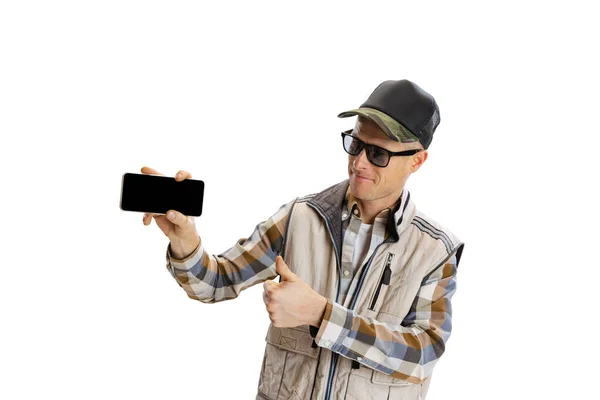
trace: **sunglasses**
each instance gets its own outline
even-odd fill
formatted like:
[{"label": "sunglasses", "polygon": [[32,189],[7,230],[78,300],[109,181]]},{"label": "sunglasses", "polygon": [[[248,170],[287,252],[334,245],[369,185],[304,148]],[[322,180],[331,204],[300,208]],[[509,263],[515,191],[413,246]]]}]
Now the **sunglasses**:
[{"label": "sunglasses", "polygon": [[358,156],[364,148],[365,149],[368,160],[377,167],[386,167],[389,163],[391,157],[396,156],[411,156],[423,150],[421,149],[408,150],[400,152],[392,152],[381,147],[365,143],[359,139],[351,135],[352,130],[342,132],[343,146],[345,151],[352,156]]}]

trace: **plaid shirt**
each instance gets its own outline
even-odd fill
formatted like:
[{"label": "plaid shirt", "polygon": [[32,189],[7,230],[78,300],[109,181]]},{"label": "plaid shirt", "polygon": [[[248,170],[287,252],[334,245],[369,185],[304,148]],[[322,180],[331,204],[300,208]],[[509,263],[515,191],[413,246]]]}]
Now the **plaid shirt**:
[{"label": "plaid shirt", "polygon": [[[400,325],[394,326],[361,316],[347,307],[356,286],[355,278],[349,286],[345,304],[339,304],[328,298],[323,319],[314,339],[318,345],[384,373],[415,383],[421,383],[430,375],[434,365],[442,354],[451,330],[451,298],[455,291],[456,257],[454,256],[428,275],[422,283],[409,312]],[[167,269],[190,298],[206,303],[212,303],[235,298],[243,290],[254,285],[276,277],[275,259],[281,250],[287,222],[294,201],[283,206],[269,219],[260,223],[249,238],[240,240],[232,248],[217,256],[208,253],[201,242],[191,255],[182,260],[172,259],[169,244],[166,255]],[[373,251],[389,234],[385,229],[385,223],[392,209],[385,209],[376,216],[371,242],[365,260],[369,258]],[[345,220],[344,244],[342,250],[342,263],[346,262],[353,252],[352,241],[346,238],[353,224]],[[346,197],[344,219],[358,210],[356,201],[348,191]],[[396,219],[403,210],[401,206],[396,208]],[[407,201],[404,190],[400,205]]]},{"label": "plaid shirt", "polygon": [[[342,282],[339,303],[345,306],[349,306],[349,302],[352,300],[362,268],[355,269],[353,261],[354,252],[364,250],[362,249],[356,249],[357,241],[362,222],[360,218],[360,212],[357,201],[351,193],[347,191],[345,201],[343,207],[347,208],[342,214],[344,237],[342,248],[342,256],[341,260],[342,274],[341,278]],[[387,208],[379,213],[375,218],[372,231],[369,240],[369,245],[366,253],[359,262],[359,265],[364,265],[364,261],[369,259],[376,248],[380,244],[387,238],[386,225],[391,209]],[[408,191],[404,191],[400,203],[400,207],[405,203]]]}]

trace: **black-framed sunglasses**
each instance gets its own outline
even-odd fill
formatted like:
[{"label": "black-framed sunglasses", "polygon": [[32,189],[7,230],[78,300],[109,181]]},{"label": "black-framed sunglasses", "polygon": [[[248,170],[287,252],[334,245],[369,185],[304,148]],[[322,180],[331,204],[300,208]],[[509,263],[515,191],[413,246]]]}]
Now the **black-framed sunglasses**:
[{"label": "black-framed sunglasses", "polygon": [[389,163],[391,157],[396,156],[411,156],[421,151],[423,149],[416,149],[399,152],[393,152],[375,145],[365,143],[359,139],[351,135],[352,130],[341,132],[344,150],[349,154],[353,156],[359,155],[364,148],[369,161],[376,166],[381,167],[386,167]]}]

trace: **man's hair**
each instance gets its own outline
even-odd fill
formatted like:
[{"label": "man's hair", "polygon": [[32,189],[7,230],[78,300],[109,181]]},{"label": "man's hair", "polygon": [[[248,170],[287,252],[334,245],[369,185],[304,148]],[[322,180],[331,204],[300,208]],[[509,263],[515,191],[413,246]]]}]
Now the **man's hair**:
[{"label": "man's hair", "polygon": [[369,119],[361,115],[358,115],[357,120],[357,121],[361,123],[365,123],[365,122],[369,121]]}]

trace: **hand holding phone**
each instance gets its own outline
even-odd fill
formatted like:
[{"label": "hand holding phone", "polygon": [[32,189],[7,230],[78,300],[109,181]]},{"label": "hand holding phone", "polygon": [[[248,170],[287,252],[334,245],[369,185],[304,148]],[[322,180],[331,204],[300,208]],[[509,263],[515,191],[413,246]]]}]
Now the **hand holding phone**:
[{"label": "hand holding phone", "polygon": [[[182,178],[165,177],[158,173],[154,174],[149,172],[140,174],[128,173],[123,174],[121,197],[121,209],[127,211],[146,212],[156,214],[165,214],[169,210],[176,210],[187,216],[200,216],[202,212],[204,185],[203,181],[191,179],[191,174],[181,170],[178,174]],[[156,170],[148,169],[154,172]]]},{"label": "hand holding phone", "polygon": [[[200,239],[195,226],[194,216],[201,216],[202,209],[204,182],[192,179],[191,173],[182,170],[177,173],[175,178],[165,177],[157,171],[148,167],[141,168],[142,174],[124,174],[123,179],[121,197],[121,210],[144,212],[143,221],[144,225],[149,225],[153,219],[165,235],[170,239],[172,256],[179,259],[183,259],[193,252],[199,244]],[[156,201],[148,203],[148,197],[155,195]],[[177,205],[185,210],[187,215],[176,209]]]}]

